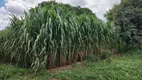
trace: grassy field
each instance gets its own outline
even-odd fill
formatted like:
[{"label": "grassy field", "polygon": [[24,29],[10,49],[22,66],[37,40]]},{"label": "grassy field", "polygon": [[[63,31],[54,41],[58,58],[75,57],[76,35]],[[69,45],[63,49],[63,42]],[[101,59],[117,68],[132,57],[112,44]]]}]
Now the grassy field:
[{"label": "grassy field", "polygon": [[139,50],[129,51],[129,55],[126,54],[126,55],[119,57],[114,56],[111,60],[106,60],[94,62],[88,61],[90,60],[84,61],[84,62],[80,64],[76,64],[72,65],[72,68],[68,70],[64,70],[60,71],[50,72],[46,70],[39,72],[41,73],[35,74],[30,71],[32,70],[27,69],[17,68],[13,66],[10,66],[5,64],[1,64],[0,67],[0,80],[142,80],[142,51]]}]

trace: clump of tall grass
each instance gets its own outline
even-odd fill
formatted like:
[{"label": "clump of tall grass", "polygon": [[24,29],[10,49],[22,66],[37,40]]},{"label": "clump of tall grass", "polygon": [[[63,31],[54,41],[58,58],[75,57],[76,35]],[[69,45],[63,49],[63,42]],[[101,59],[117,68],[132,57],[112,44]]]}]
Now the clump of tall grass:
[{"label": "clump of tall grass", "polygon": [[[34,71],[38,71],[39,69],[52,68],[65,65],[70,64],[74,62],[81,61],[89,54],[94,54],[100,52],[100,48],[105,48],[110,49],[116,47],[117,34],[116,33],[116,27],[111,24],[109,26],[95,16],[91,11],[88,13],[89,9],[77,7],[71,7],[70,5],[55,3],[56,2],[51,2],[45,3],[45,2],[40,4],[35,8],[30,9],[28,13],[25,12],[25,16],[22,20],[13,15],[12,19],[11,20],[11,24],[8,29],[3,32],[1,32],[2,37],[0,37],[1,43],[0,41],[0,46],[1,50],[0,53],[0,57],[2,57],[3,61],[7,61],[12,63],[16,63],[19,66],[28,68],[28,67],[33,69]],[[78,9],[80,12],[79,14],[77,11]],[[4,34],[7,33],[9,34]]]}]

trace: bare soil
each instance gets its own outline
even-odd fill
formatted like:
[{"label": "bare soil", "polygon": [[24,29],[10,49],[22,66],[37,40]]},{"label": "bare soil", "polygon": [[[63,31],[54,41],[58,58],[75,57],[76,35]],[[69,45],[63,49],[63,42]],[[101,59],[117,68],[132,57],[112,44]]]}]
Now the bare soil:
[{"label": "bare soil", "polygon": [[52,73],[55,73],[63,71],[72,69],[72,65],[82,66],[83,64],[83,62],[77,62],[74,64],[61,67],[54,68],[52,69],[47,70]]}]

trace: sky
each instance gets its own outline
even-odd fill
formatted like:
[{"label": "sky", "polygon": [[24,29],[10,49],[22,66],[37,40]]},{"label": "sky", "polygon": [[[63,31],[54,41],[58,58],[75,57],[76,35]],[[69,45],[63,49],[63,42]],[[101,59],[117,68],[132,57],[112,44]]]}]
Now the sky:
[{"label": "sky", "polygon": [[3,6],[4,6],[4,0],[0,0],[0,7]]},{"label": "sky", "polygon": [[[49,0],[0,0],[0,30],[4,29],[10,22],[9,19],[10,18],[9,14],[14,14],[18,16],[21,15],[23,15],[24,11],[28,11],[31,8],[33,8],[43,1],[51,1]],[[73,6],[77,6],[86,7],[92,10],[97,16],[99,18],[103,20],[105,20],[104,15],[108,10],[109,12],[109,9],[113,8],[113,5],[118,4],[122,1],[120,0],[55,0],[58,2],[72,5]]]}]

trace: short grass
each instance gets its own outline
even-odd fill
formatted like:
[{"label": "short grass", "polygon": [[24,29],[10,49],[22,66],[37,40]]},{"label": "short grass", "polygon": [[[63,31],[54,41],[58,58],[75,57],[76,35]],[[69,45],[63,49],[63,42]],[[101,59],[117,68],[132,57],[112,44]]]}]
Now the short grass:
[{"label": "short grass", "polygon": [[126,54],[125,56],[121,57],[113,57],[110,62],[110,60],[106,60],[94,62],[84,61],[84,63],[82,66],[78,65],[73,65],[73,68],[69,70],[62,71],[54,73],[51,73],[46,70],[42,71],[37,74],[32,73],[30,69],[28,69],[16,68],[16,67],[3,64],[0,64],[0,80],[55,80],[53,79],[62,80],[142,80],[142,51],[138,50],[134,50],[129,52],[129,55]]}]

